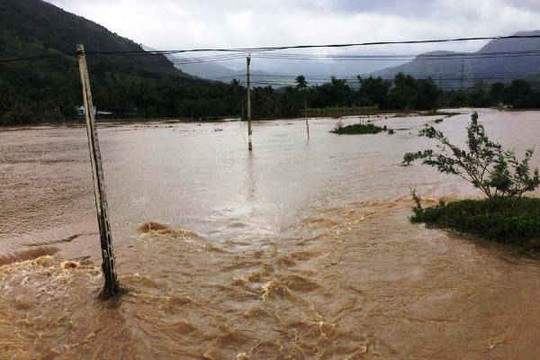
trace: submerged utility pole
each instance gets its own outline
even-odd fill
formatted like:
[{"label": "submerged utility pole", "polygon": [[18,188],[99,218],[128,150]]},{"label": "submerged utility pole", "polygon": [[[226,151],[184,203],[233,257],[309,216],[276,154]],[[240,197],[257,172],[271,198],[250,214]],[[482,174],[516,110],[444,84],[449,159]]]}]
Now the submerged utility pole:
[{"label": "submerged utility pole", "polygon": [[461,68],[461,73],[460,86],[460,90],[463,91],[464,89],[465,70],[465,61],[462,57]]},{"label": "submerged utility pole", "polygon": [[247,109],[248,131],[248,148],[250,152],[253,150],[252,141],[252,136],[251,115],[251,84],[250,71],[251,59],[251,55],[249,55],[246,60],[247,60]]},{"label": "submerged utility pole", "polygon": [[82,90],[86,121],[86,126],[93,178],[94,193],[101,244],[102,260],[103,258],[102,268],[105,280],[105,285],[102,294],[103,297],[108,298],[116,295],[119,291],[119,287],[115,269],[115,262],[112,244],[112,237],[110,225],[108,217],[108,209],[106,195],[104,187],[104,179],[101,156],[97,132],[95,126],[95,116],[90,84],[88,69],[85,54],[84,45],[80,44],[77,47],[77,53],[82,86]]},{"label": "submerged utility pole", "polygon": [[306,125],[307,135],[307,139],[309,142],[310,138],[310,133],[309,122],[307,108],[307,101],[304,95],[304,114]]}]

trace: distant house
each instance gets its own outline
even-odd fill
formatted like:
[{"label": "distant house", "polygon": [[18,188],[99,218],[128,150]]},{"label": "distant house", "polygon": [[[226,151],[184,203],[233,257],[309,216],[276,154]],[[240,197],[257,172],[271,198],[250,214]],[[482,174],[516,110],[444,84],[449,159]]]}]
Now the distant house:
[{"label": "distant house", "polygon": [[[80,106],[77,108],[78,116],[84,117],[86,114],[86,110],[84,106]],[[95,106],[93,107],[94,115],[96,115],[97,108]]]},{"label": "distant house", "polygon": [[[94,115],[94,116],[99,117],[109,117],[113,115],[113,112],[107,111],[97,111],[97,107],[95,106],[93,107]],[[83,117],[87,114],[86,113],[84,106],[80,106],[77,108],[77,112],[78,116]]]}]

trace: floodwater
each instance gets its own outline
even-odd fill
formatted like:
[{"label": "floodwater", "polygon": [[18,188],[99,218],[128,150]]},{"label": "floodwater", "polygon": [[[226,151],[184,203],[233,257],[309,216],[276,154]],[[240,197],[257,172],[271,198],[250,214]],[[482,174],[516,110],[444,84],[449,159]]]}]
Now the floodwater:
[{"label": "floodwater", "polygon": [[[114,303],[96,299],[103,281],[100,271],[99,246],[85,133],[82,127],[46,127],[0,131],[0,359],[530,359],[537,359],[540,315],[540,262],[515,256],[497,246],[408,223],[411,210],[410,189],[415,187],[427,202],[481,195],[466,183],[421,166],[399,167],[404,152],[428,148],[429,142],[415,135],[422,125],[443,117],[371,118],[396,130],[395,135],[340,136],[329,133],[337,119],[310,120],[311,139],[307,142],[304,121],[271,121],[254,123],[254,154],[247,153],[246,123],[235,122],[204,124],[146,124],[99,127],[119,279],[127,292]],[[540,137],[540,112],[503,112],[480,110],[480,120],[494,139],[521,152],[537,144]],[[471,110],[463,109],[461,115],[447,118],[437,126],[461,143]],[[540,165],[540,156],[535,154],[534,165]],[[345,123],[359,121],[350,117]]]}]

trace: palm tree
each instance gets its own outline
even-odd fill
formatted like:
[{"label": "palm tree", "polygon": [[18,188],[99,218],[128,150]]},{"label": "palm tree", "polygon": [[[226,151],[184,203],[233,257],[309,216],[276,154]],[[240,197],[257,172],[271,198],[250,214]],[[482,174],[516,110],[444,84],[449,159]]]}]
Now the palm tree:
[{"label": "palm tree", "polygon": [[297,85],[297,89],[304,94],[303,99],[304,97],[304,115],[306,124],[306,128],[308,141],[309,141],[310,137],[309,123],[307,115],[307,102],[305,90],[307,89],[308,85],[308,83],[304,75],[298,75],[295,80]]},{"label": "palm tree", "polygon": [[295,80],[296,84],[296,87],[300,90],[302,90],[308,87],[308,83],[304,75],[298,75]]}]

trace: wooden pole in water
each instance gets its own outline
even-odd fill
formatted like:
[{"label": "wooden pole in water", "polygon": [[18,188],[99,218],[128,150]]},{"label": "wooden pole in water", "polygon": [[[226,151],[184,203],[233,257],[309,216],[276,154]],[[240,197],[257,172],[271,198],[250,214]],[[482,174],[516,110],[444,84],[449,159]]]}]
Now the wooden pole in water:
[{"label": "wooden pole in water", "polygon": [[460,90],[462,91],[464,90],[464,86],[465,68],[465,61],[466,60],[462,59],[461,68],[461,73],[460,86]]},{"label": "wooden pole in water", "polygon": [[248,148],[250,152],[253,150],[252,139],[252,135],[251,114],[251,80],[250,71],[251,59],[251,55],[249,55],[246,60],[247,60],[247,108],[248,130]]},{"label": "wooden pole in water", "polygon": [[104,275],[105,283],[102,296],[106,298],[111,297],[117,294],[119,290],[119,286],[115,270],[115,262],[112,244],[112,237],[110,225],[108,217],[108,209],[105,189],[104,186],[104,179],[101,156],[97,132],[95,126],[95,116],[89,76],[85,53],[84,45],[80,44],[77,47],[77,56],[78,56],[86,121],[86,126],[92,171],[94,188],[94,194],[101,244],[102,260],[103,258],[102,268]]},{"label": "wooden pole in water", "polygon": [[307,111],[307,101],[304,97],[304,114],[306,125],[307,135],[307,139],[309,142],[310,138],[310,132],[308,116]]}]

